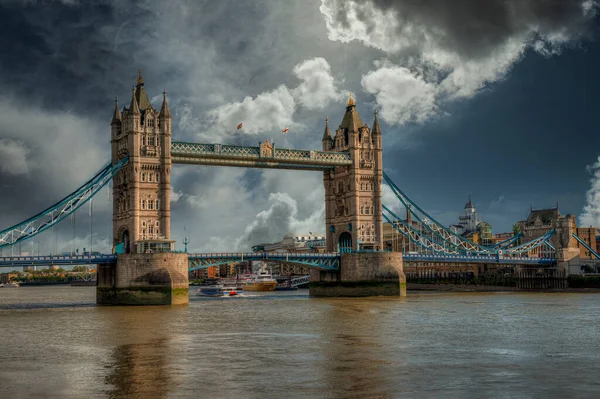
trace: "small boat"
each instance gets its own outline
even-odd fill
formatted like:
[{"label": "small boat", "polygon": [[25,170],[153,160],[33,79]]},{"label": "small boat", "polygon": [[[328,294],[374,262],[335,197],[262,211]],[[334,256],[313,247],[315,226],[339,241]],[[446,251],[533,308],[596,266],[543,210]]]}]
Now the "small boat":
[{"label": "small boat", "polygon": [[0,284],[0,288],[17,288],[21,286],[16,282],[7,282],[9,283]]},{"label": "small boat", "polygon": [[213,297],[224,296],[224,295],[221,289],[222,287],[219,285],[204,285],[206,286],[201,286],[197,289],[198,295],[203,296],[209,296]]},{"label": "small boat", "polygon": [[238,282],[235,280],[223,280],[220,285],[221,289],[221,293],[222,292],[224,296],[235,296],[239,294],[241,294],[242,289],[239,285],[238,287]]}]

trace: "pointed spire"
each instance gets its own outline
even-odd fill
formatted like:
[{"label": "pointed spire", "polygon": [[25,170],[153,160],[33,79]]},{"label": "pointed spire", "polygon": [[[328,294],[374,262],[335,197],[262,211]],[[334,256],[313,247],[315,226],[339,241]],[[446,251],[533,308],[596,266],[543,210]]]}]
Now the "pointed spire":
[{"label": "pointed spire", "polygon": [[143,79],[141,69],[138,69],[138,74],[137,85],[139,86],[144,84],[143,81]]},{"label": "pointed spire", "polygon": [[171,116],[167,101],[166,94],[166,90],[164,90],[163,93],[163,101],[159,116],[159,118],[171,118]]},{"label": "pointed spire", "polygon": [[352,92],[350,92],[350,96],[348,101],[347,104],[348,107],[353,106],[357,105],[356,104],[352,94]]},{"label": "pointed spire", "polygon": [[379,111],[375,110],[374,115],[374,121],[372,129],[372,134],[375,135],[381,135],[381,132],[378,120],[378,112]]},{"label": "pointed spire", "polygon": [[131,113],[135,115],[140,115],[140,112],[138,104],[136,98],[135,93],[136,95],[136,89],[134,86],[132,89],[132,97],[129,110],[130,110]]},{"label": "pointed spire", "polygon": [[326,117],[326,124],[324,132],[322,139],[323,141],[327,140],[331,140],[332,139],[330,129],[328,125],[328,117]]},{"label": "pointed spire", "polygon": [[111,124],[119,122],[121,122],[121,114],[119,110],[118,101],[118,97],[116,97],[115,100],[115,106],[113,116],[111,122]]}]

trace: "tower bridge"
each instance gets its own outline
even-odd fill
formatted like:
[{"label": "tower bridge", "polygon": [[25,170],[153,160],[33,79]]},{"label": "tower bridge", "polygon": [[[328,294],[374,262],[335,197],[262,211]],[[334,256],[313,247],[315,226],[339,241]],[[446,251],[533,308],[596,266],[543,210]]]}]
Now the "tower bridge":
[{"label": "tower bridge", "polygon": [[[570,238],[569,231],[560,227],[518,246],[513,241],[493,247],[484,247],[457,235],[443,226],[414,203],[382,170],[382,135],[376,112],[371,127],[362,122],[351,95],[341,122],[332,134],[327,117],[321,140],[321,151],[279,148],[267,140],[257,146],[240,146],[172,141],[172,119],[165,91],[160,110],[155,110],[150,102],[140,74],[127,107],[120,109],[116,100],[110,125],[111,163],[84,185],[59,202],[34,217],[0,232],[0,247],[13,246],[56,225],[93,197],[109,180],[113,180],[113,254],[63,257],[54,256],[0,257],[0,266],[14,265],[69,264],[98,263],[97,303],[102,304],[175,304],[188,302],[188,270],[235,261],[258,260],[300,264],[311,267],[310,295],[328,296],[406,295],[403,261],[418,262],[531,264],[546,265],[564,261],[565,248],[555,248],[551,242],[553,235]],[[326,254],[275,254],[253,253],[188,254],[174,251],[174,242],[171,238],[170,180],[173,164],[186,164],[318,171],[323,175],[325,206]],[[385,217],[397,232],[428,253],[406,254],[384,250],[382,222]],[[418,230],[395,215],[391,209],[382,204],[382,185],[384,181],[418,224]],[[556,255],[548,258],[522,256],[542,246]]]}]

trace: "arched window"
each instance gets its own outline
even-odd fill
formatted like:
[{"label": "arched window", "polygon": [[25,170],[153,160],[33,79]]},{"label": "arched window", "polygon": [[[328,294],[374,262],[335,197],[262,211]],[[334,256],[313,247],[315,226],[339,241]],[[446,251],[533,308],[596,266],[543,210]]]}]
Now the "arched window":
[{"label": "arched window", "polygon": [[154,201],[152,200],[148,200],[148,208],[149,210],[153,210],[154,208]]},{"label": "arched window", "polygon": [[156,199],[155,202],[155,209],[157,210],[161,209],[160,208],[159,204],[160,205],[159,199]]},{"label": "arched window", "polygon": [[365,190],[364,189],[364,183],[361,183],[360,188],[361,191]]},{"label": "arched window", "polygon": [[372,205],[370,208],[370,214],[373,214],[374,213],[374,209]]},{"label": "arched window", "polygon": [[143,199],[141,201],[141,209],[144,210],[146,209],[146,201],[147,200]]},{"label": "arched window", "polygon": [[142,182],[146,182],[146,174],[147,173],[143,172],[141,174],[141,180]]},{"label": "arched window", "polygon": [[155,175],[155,181],[158,183],[160,180],[160,175],[161,174],[157,173]]},{"label": "arched window", "polygon": [[148,221],[148,233],[149,235],[153,235],[154,233],[154,227],[152,221]]}]

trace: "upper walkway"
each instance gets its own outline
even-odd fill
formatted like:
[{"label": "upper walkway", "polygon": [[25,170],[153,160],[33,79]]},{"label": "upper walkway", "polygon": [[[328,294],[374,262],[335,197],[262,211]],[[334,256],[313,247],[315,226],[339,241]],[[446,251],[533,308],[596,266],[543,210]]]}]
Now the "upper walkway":
[{"label": "upper walkway", "polygon": [[210,144],[192,143],[173,141],[171,147],[172,164],[191,164],[264,168],[283,169],[312,170],[323,170],[332,169],[338,166],[351,165],[353,162],[349,153],[345,152],[328,152],[312,150],[305,150],[278,148],[268,143],[264,143],[259,146],[239,146],[219,144]]}]

